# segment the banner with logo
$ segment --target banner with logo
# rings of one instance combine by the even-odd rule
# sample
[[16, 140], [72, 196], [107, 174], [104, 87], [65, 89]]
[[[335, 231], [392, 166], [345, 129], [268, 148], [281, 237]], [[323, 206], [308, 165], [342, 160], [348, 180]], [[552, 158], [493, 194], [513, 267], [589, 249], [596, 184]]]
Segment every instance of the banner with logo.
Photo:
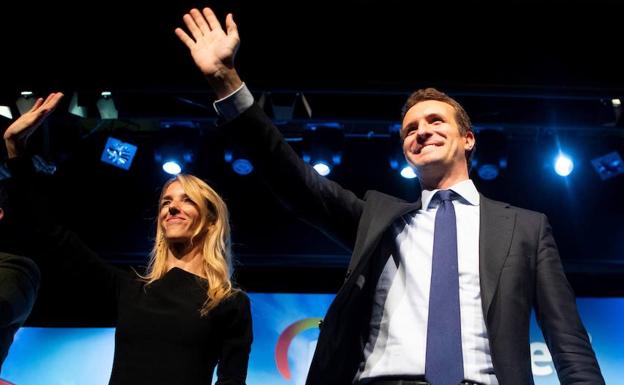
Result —
[[[327, 294], [275, 294], [251, 293], [254, 330], [254, 340], [250, 360], [247, 385], [303, 385], [319, 333], [318, 325], [334, 296]], [[1, 373], [0, 385], [12, 384], [19, 385], [107, 385], [112, 365], [114, 343], [114, 328], [22, 328], [17, 334]], [[581, 298], [577, 300], [580, 313], [591, 339], [607, 384], [618, 384], [624, 376], [624, 298]], [[552, 360], [536, 322], [533, 319], [531, 334], [531, 361], [536, 385], [559, 385]]]

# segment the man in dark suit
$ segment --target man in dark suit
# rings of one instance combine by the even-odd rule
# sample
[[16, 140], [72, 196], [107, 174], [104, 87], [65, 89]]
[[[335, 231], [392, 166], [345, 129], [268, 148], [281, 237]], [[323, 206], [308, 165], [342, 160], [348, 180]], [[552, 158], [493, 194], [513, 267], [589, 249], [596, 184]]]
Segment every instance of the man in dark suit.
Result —
[[[38, 267], [31, 259], [0, 251], [0, 371], [16, 332], [23, 324], [32, 310], [40, 283], [40, 273]], [[16, 131], [24, 131], [23, 140], [27, 139], [34, 131], [57, 106], [62, 95], [56, 92], [45, 99], [39, 98], [29, 110], [13, 122], [5, 131], [3, 135], [9, 156], [16, 149], [5, 139]], [[17, 227], [15, 218], [11, 218], [11, 207], [9, 200], [10, 180], [3, 180], [0, 184], [0, 248], [5, 251], [10, 248], [24, 249], [24, 245], [14, 244], [23, 238], [18, 236], [20, 231], [29, 232], [28, 224], [19, 223], [21, 227]]]
[[[30, 313], [34, 303], [40, 280], [39, 270], [34, 262], [30, 259], [0, 251], [0, 371], [16, 332], [22, 325]], [[7, 198], [4, 186], [0, 184], [0, 230], [1, 238], [5, 238], [8, 232], [5, 218], [5, 208], [8, 209]], [[0, 246], [5, 244], [0, 240]]]
[[345, 282], [325, 316], [317, 346], [307, 380], [308, 385], [350, 384], [399, 385], [431, 384], [437, 385], [478, 384], [524, 385], [533, 383], [530, 361], [529, 326], [531, 310], [535, 310], [562, 384], [604, 384], [593, 350], [577, 312], [573, 293], [565, 277], [548, 221], [544, 215], [491, 200], [479, 194], [468, 175], [468, 161], [475, 146], [475, 139], [467, 113], [455, 100], [434, 89], [419, 90], [410, 96], [404, 108], [401, 135], [405, 157], [415, 169], [422, 187], [421, 199], [411, 203], [371, 190], [361, 199], [337, 184], [320, 176], [300, 159], [257, 105], [234, 69], [234, 58], [239, 42], [237, 27], [229, 14], [224, 31], [211, 9], [194, 10], [183, 16], [190, 35], [178, 27], [176, 34], [189, 49], [194, 60], [219, 98], [214, 105], [224, 122], [221, 126], [252, 158], [262, 176], [295, 213], [353, 250]]

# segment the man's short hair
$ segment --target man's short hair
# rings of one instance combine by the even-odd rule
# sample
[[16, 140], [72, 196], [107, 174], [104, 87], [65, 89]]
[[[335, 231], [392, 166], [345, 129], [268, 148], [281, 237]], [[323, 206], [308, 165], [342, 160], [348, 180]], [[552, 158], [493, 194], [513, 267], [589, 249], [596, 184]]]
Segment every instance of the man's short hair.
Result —
[[[402, 121], [407, 112], [415, 105], [420, 102], [431, 100], [434, 100], [446, 103], [453, 107], [455, 111], [455, 119], [457, 122], [459, 131], [462, 136], [466, 135], [467, 132], [472, 131], [472, 125], [469, 116], [463, 107], [457, 101], [446, 94], [434, 88], [424, 88], [414, 92], [409, 96], [402, 109], [401, 117]], [[467, 160], [470, 161], [477, 145], [467, 154]], [[405, 139], [404, 138], [403, 130], [401, 130], [401, 140]]]

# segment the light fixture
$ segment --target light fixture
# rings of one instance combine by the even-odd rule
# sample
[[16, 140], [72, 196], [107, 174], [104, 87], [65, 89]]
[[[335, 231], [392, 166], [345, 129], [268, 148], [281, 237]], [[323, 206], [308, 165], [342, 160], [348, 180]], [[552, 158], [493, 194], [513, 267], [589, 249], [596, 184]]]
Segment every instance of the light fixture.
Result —
[[326, 176], [330, 174], [334, 167], [342, 164], [342, 154], [341, 152], [344, 139], [343, 125], [331, 122], [327, 124], [323, 123], [305, 124], [304, 131], [302, 149], [302, 159], [307, 163], [311, 164], [319, 175]]
[[229, 149], [224, 152], [224, 158], [225, 162], [231, 164], [232, 169], [236, 174], [241, 175], [246, 175], [250, 174], [253, 170], [253, 165], [251, 161], [234, 151]]
[[163, 170], [169, 174], [175, 175], [186, 169], [189, 164], [193, 162], [194, 158], [194, 152], [187, 146], [184, 143], [172, 141], [161, 145], [154, 151], [154, 160], [161, 166]]
[[172, 175], [176, 175], [178, 174], [182, 171], [182, 167], [178, 162], [174, 160], [170, 160], [163, 163], [162, 168], [165, 172]]
[[1, 116], [10, 120], [14, 119], [10, 107], [5, 105], [0, 105], [0, 116]]
[[102, 91], [96, 103], [101, 119], [118, 119], [118, 111], [115, 105], [112, 95], [112, 91]]
[[86, 118], [87, 116], [87, 110], [86, 106], [82, 105], [79, 104], [79, 96], [78, 92], [74, 92], [71, 99], [70, 100], [69, 107], [68, 109], [69, 113], [79, 117]]
[[570, 175], [574, 168], [574, 164], [573, 160], [569, 156], [565, 154], [560, 152], [555, 159], [554, 164], [554, 169], [557, 174], [563, 177]]
[[111, 165], [125, 170], [129, 170], [137, 150], [137, 146], [130, 143], [127, 143], [113, 137], [109, 137], [106, 143], [103, 151], [101, 155], [101, 161]]
[[265, 112], [269, 117], [279, 122], [283, 122], [290, 121], [294, 119], [310, 119], [312, 116], [312, 110], [308, 101], [303, 93], [279, 93], [263, 92], [258, 100], [258, 104]]
[[475, 169], [480, 179], [487, 181], [492, 181], [499, 177], [502, 171], [507, 168], [507, 136], [502, 128], [475, 128], [476, 143], [478, 147], [478, 151], [474, 155], [471, 160], [471, 169]]
[[594, 169], [598, 174], [602, 180], [605, 180], [613, 177], [617, 175], [624, 174], [624, 163], [621, 157], [618, 152], [615, 151], [594, 159], [591, 162]]
[[22, 91], [16, 102], [17, 107], [20, 114], [21, 115], [27, 112], [32, 108], [36, 101], [36, 99], [32, 91]]

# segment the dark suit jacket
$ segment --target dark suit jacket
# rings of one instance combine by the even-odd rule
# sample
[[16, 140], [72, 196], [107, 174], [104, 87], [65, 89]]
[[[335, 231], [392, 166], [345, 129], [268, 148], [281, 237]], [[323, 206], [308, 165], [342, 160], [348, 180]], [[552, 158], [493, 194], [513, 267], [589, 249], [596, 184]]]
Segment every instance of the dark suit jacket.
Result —
[[22, 325], [30, 313], [34, 304], [40, 281], [40, 276], [39, 269], [31, 259], [0, 252], [0, 370], [7, 355], [15, 333]]
[[[351, 384], [363, 356], [363, 348], [368, 338], [372, 299], [382, 268], [391, 254], [396, 252], [390, 225], [400, 217], [420, 208], [420, 202], [409, 203], [376, 191], [369, 191], [362, 200], [332, 181], [321, 177], [298, 157], [258, 106], [254, 106], [223, 127], [252, 158], [256, 167], [284, 203], [298, 215], [353, 251], [345, 281], [325, 316], [306, 385]], [[501, 385], [524, 385], [533, 383], [530, 360], [529, 329], [531, 308], [535, 310], [562, 384], [604, 384], [595, 356], [577, 312], [574, 295], [565, 277], [549, 223], [544, 215], [481, 197], [480, 209], [480, 280], [484, 319], [487, 327], [494, 369]]]

